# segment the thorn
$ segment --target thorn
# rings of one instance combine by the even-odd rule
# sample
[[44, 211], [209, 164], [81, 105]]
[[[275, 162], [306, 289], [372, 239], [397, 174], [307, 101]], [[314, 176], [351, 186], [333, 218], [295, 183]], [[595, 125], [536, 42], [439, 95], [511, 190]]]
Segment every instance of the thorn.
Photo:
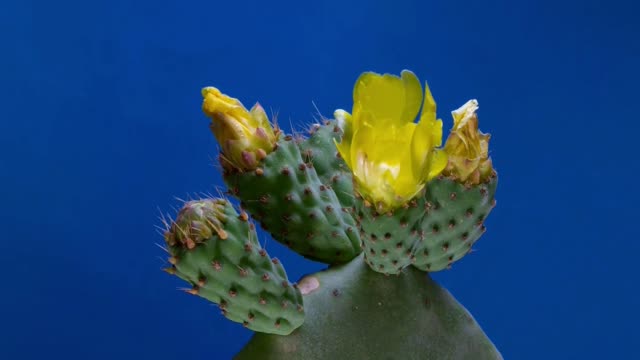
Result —
[[199, 292], [197, 287], [196, 287], [189, 289], [185, 288], [181, 289], [183, 291], [192, 295], [198, 295]]
[[239, 270], [239, 274], [241, 277], [245, 277], [248, 276], [248, 270], [241, 268]]

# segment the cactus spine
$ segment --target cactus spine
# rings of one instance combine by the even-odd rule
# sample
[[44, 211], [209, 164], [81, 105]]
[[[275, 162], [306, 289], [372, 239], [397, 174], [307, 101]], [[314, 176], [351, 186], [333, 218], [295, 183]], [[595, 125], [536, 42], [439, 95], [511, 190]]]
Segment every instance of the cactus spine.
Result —
[[[312, 126], [309, 138], [287, 135], [270, 124], [263, 109], [257, 104], [249, 111], [238, 101], [211, 87], [203, 90], [203, 110], [211, 119], [211, 129], [221, 146], [220, 160], [229, 194], [238, 201], [242, 210], [238, 213], [228, 199], [203, 199], [186, 203], [165, 235], [172, 265], [167, 271], [192, 284], [186, 291], [218, 304], [224, 316], [257, 332], [237, 359], [319, 359], [332, 358], [371, 359], [374, 353], [379, 358], [428, 359], [501, 359], [500, 354], [470, 315], [457, 301], [431, 280], [426, 273], [448, 269], [467, 254], [486, 229], [483, 223], [495, 204], [497, 176], [488, 154], [489, 135], [479, 132], [475, 99], [453, 112], [454, 126], [442, 149], [442, 122], [435, 116], [435, 103], [427, 85], [423, 96], [421, 86], [414, 74], [403, 70], [401, 77], [365, 72], [355, 84], [353, 114], [336, 110], [335, 119]], [[249, 215], [277, 240], [304, 257], [330, 265], [326, 271], [304, 277], [298, 284], [291, 284], [280, 261], [273, 259], [259, 246]], [[421, 106], [420, 122], [412, 122]]]

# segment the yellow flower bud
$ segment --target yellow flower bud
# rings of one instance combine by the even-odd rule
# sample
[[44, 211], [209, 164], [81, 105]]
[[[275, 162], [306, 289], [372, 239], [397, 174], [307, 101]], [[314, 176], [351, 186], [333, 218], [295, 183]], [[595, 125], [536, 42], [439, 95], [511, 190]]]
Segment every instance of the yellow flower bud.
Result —
[[451, 177], [471, 185], [483, 182], [491, 176], [494, 172], [491, 160], [488, 154], [489, 134], [484, 134], [478, 130], [478, 118], [476, 112], [478, 108], [478, 103], [476, 99], [470, 100], [458, 109], [452, 112], [454, 120], [454, 125], [444, 147], [444, 151], [447, 153], [449, 160], [448, 164], [443, 174]]
[[257, 103], [248, 111], [239, 100], [221, 93], [217, 88], [207, 87], [202, 90], [203, 101], [202, 108], [204, 113], [212, 119], [210, 127], [221, 148], [224, 166], [229, 166], [236, 169], [249, 170], [255, 169], [263, 158], [272, 151], [277, 141], [279, 131], [273, 129], [265, 112], [261, 105]]

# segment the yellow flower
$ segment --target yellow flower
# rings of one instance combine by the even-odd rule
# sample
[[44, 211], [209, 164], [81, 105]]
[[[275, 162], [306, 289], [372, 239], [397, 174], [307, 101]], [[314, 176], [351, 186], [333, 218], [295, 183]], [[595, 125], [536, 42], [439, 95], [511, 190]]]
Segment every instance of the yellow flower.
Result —
[[490, 135], [484, 134], [478, 130], [478, 120], [476, 112], [478, 108], [478, 102], [475, 100], [470, 100], [458, 109], [452, 112], [454, 120], [454, 126], [444, 146], [444, 150], [448, 155], [449, 161], [448, 165], [443, 173], [448, 176], [455, 178], [462, 182], [470, 184], [477, 184], [484, 181], [493, 174], [493, 169], [491, 160], [488, 156], [488, 146]]
[[[353, 116], [343, 110], [336, 110], [335, 117], [344, 132], [341, 142], [336, 144], [339, 152], [353, 173], [359, 194], [366, 200], [374, 204], [379, 212], [387, 211], [405, 204], [421, 191], [429, 180], [438, 175], [446, 167], [447, 159], [445, 152], [434, 148], [441, 145], [442, 137], [442, 121], [436, 118], [436, 105], [427, 84], [423, 98], [422, 87], [417, 77], [411, 71], [403, 70], [400, 77], [394, 75], [365, 72], [356, 81], [353, 94]], [[422, 104], [422, 111], [418, 122], [414, 122]]]
[[256, 168], [260, 160], [273, 150], [279, 131], [273, 129], [263, 108], [257, 102], [249, 112], [239, 100], [221, 93], [217, 88], [207, 87], [202, 90], [203, 101], [202, 108], [204, 113], [212, 119], [210, 127], [222, 149], [223, 165], [245, 170], [251, 170]]

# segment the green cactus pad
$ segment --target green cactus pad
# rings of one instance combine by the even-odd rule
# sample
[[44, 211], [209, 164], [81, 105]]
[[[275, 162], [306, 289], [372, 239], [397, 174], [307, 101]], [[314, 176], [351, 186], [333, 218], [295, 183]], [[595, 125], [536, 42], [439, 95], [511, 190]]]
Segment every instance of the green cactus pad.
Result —
[[259, 168], [251, 172], [226, 172], [224, 178], [231, 194], [240, 199], [242, 207], [250, 213], [273, 238], [289, 247], [306, 258], [331, 264], [348, 262], [360, 253], [360, 240], [355, 222], [348, 210], [342, 206], [334, 191], [319, 178], [314, 168], [314, 163], [304, 158], [297, 143], [288, 135], [278, 143], [278, 147], [266, 157]]
[[413, 200], [404, 207], [380, 215], [372, 206], [368, 206], [361, 198], [357, 198], [354, 206], [355, 216], [358, 223], [364, 255], [364, 260], [375, 271], [386, 274], [398, 274], [415, 260], [414, 253], [415, 244], [420, 240], [421, 232], [419, 225], [424, 213], [424, 209], [419, 207], [417, 199]]
[[370, 270], [363, 262], [363, 256], [359, 256], [348, 264], [307, 276], [299, 281], [299, 285], [304, 298], [307, 317], [304, 324], [286, 337], [263, 334], [256, 334], [234, 359], [239, 360], [320, 360], [331, 359], [368, 360], [373, 359], [432, 360], [499, 360], [503, 357], [469, 312], [446, 291], [424, 273], [410, 266], [399, 276], [388, 277]]
[[176, 220], [165, 234], [165, 238], [173, 266], [166, 271], [179, 277], [193, 285], [186, 292], [199, 296], [219, 305], [223, 315], [233, 321], [240, 323], [254, 331], [282, 335], [287, 335], [304, 322], [303, 300], [297, 287], [289, 282], [282, 264], [275, 258], [271, 259], [259, 243], [253, 226], [245, 213], [238, 214], [230, 203], [223, 199], [207, 199], [187, 202], [180, 211]]
[[426, 196], [422, 200], [422, 206], [427, 212], [421, 223], [421, 230], [424, 235], [415, 250], [416, 261], [412, 264], [423, 271], [437, 271], [447, 268], [454, 262], [460, 259], [470, 251], [472, 246], [485, 231], [483, 222], [495, 205], [495, 194], [497, 183], [497, 174], [488, 180], [488, 182], [477, 185], [466, 186], [447, 178], [441, 177], [433, 180], [428, 184]]
[[335, 121], [327, 121], [322, 124], [314, 124], [310, 130], [311, 136], [300, 144], [301, 152], [304, 158], [313, 163], [313, 166], [321, 181], [326, 185], [332, 188], [343, 207], [349, 207], [353, 206], [354, 197], [353, 192], [352, 173], [340, 156], [336, 148], [334, 140], [338, 140], [342, 137], [342, 132]]

